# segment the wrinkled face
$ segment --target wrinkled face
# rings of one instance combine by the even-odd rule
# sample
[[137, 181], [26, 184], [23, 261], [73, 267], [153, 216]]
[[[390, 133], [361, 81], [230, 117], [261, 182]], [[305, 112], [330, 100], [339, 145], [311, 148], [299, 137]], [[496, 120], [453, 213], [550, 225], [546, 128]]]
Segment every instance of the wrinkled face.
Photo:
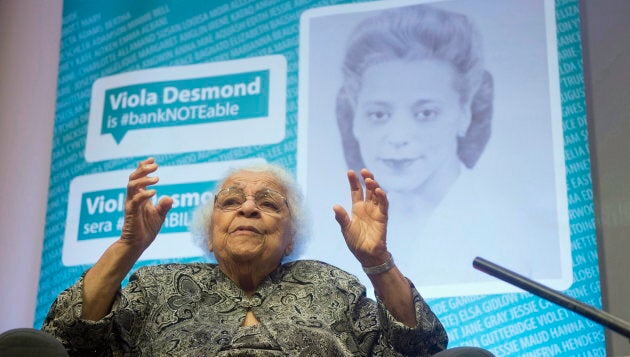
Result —
[[470, 116], [467, 110], [462, 109], [459, 94], [453, 86], [455, 73], [448, 64], [435, 60], [415, 60], [411, 61], [394, 60], [370, 66], [363, 74], [361, 89], [358, 94], [353, 127], [354, 135], [359, 144], [362, 157], [367, 168], [373, 171], [385, 189], [396, 191], [411, 191], [423, 186], [428, 180], [441, 179], [440, 171], [451, 170], [459, 164], [457, 153], [457, 136], [464, 134], [470, 122]]
[[290, 213], [286, 204], [280, 205], [278, 212], [258, 209], [254, 197], [258, 193], [269, 189], [277, 192], [284, 196], [286, 193], [283, 187], [276, 183], [274, 177], [267, 174], [250, 172], [238, 172], [226, 180], [221, 188], [238, 187], [248, 196], [239, 208], [227, 211], [221, 209], [215, 205], [212, 215], [211, 226], [212, 237], [209, 246], [219, 263], [229, 261], [234, 263], [245, 262], [255, 262], [264, 266], [274, 266], [280, 263], [283, 256], [290, 253], [293, 245]]

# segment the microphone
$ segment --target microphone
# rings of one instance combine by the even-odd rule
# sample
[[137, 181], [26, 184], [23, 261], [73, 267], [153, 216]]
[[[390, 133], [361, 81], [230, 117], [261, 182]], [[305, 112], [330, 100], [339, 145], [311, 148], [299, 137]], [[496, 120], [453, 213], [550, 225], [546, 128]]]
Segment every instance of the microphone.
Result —
[[624, 336], [630, 339], [630, 323], [622, 319], [604, 311], [588, 305], [548, 287], [534, 281], [480, 257], [476, 257], [473, 261], [473, 267], [478, 270], [495, 277], [529, 292], [583, 316]]

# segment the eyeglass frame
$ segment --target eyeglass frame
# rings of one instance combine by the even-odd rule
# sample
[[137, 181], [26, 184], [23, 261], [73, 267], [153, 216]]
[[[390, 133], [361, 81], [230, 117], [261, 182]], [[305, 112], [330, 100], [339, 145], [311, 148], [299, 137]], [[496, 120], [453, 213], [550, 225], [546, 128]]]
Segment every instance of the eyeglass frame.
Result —
[[[281, 208], [276, 211], [267, 211], [259, 206], [256, 200], [257, 195], [267, 193], [272, 193], [280, 197], [284, 201], [290, 216], [291, 212], [288, 202], [287, 198], [279, 192], [268, 188], [265, 188], [256, 192], [252, 195], [246, 195], [243, 190], [243, 189], [237, 186], [232, 186], [219, 190], [214, 196], [214, 206], [225, 212], [230, 212], [239, 210], [249, 197], [253, 197], [255, 199], [253, 201], [256, 208], [261, 212], [269, 214], [276, 214], [281, 212]], [[230, 190], [238, 190], [242, 195], [245, 199], [239, 206], [233, 209], [226, 209], [218, 205], [218, 197], [222, 192]]]

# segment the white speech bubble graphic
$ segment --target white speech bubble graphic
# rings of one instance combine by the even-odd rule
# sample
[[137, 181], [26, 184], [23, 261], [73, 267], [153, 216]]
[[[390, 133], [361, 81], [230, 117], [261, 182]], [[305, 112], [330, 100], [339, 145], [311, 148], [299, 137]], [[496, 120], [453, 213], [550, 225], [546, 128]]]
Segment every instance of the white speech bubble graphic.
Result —
[[[100, 78], [93, 83], [86, 143], [85, 160], [90, 162], [129, 157], [188, 152], [278, 143], [285, 138], [286, 108], [286, 58], [280, 54], [239, 60], [141, 70]], [[177, 90], [177, 83], [196, 80], [219, 81], [230, 76], [237, 77], [249, 73], [265, 73], [267, 77], [261, 87], [260, 78], [244, 83], [228, 84], [190, 90]], [[120, 128], [123, 117], [114, 118], [119, 127], [114, 130], [108, 127], [108, 117], [104, 117], [107, 107], [124, 108], [130, 110], [152, 107], [157, 111], [148, 118], [131, 115], [131, 120], [124, 117], [124, 122], [144, 122], [149, 124]], [[264, 101], [261, 105], [266, 108], [266, 112], [260, 115], [251, 114], [245, 118], [238, 117], [238, 107], [229, 99], [241, 99], [248, 94], [239, 93], [239, 84], [251, 92], [258, 90]], [[112, 91], [133, 87], [140, 88], [136, 94], [127, 95], [124, 91], [113, 96]], [[141, 87], [159, 85], [167, 86], [169, 82], [175, 84], [156, 93]], [[172, 108], [174, 104], [180, 104], [180, 108]], [[212, 94], [211, 89], [216, 89], [216, 93]]]

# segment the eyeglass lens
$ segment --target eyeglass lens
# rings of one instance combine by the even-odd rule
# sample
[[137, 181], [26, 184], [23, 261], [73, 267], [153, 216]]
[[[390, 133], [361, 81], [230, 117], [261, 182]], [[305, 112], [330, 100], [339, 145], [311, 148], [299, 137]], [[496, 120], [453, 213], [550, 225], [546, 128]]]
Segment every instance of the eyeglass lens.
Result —
[[[221, 190], [216, 196], [216, 203], [219, 208], [226, 211], [231, 211], [239, 209], [247, 200], [247, 197], [241, 188], [232, 187]], [[264, 212], [277, 213], [282, 209], [282, 205], [285, 204], [286, 200], [282, 195], [272, 190], [268, 189], [256, 192], [253, 196], [256, 207]]]

